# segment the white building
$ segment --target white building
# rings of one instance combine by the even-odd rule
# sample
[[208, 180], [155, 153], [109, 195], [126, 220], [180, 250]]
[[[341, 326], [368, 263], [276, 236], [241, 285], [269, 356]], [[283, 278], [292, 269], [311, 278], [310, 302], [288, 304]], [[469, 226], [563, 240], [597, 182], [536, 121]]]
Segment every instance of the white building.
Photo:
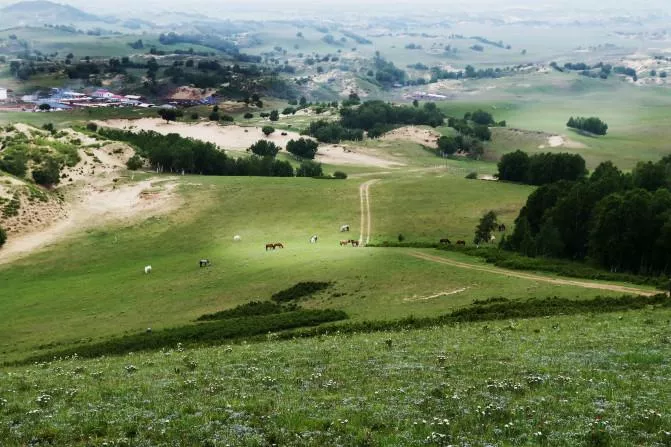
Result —
[[7, 89], [5, 88], [0, 87], [0, 101], [6, 101], [8, 98]]

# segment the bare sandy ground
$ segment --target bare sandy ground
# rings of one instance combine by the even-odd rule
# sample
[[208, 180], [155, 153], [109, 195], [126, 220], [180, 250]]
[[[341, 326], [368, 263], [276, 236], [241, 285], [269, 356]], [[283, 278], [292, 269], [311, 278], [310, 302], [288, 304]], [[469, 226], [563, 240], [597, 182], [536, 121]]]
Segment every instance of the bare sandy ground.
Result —
[[[214, 123], [199, 123], [195, 124], [179, 123], [166, 124], [163, 120], [151, 118], [144, 118], [137, 120], [114, 120], [99, 122], [98, 125], [131, 130], [150, 130], [163, 134], [178, 133], [179, 135], [213, 143], [223, 149], [243, 152], [258, 140], [265, 139], [273, 142], [282, 148], [286, 148], [286, 144], [291, 140], [301, 138], [298, 132], [277, 130], [267, 138], [262, 132], [260, 127], [243, 127], [235, 125], [224, 126]], [[358, 165], [380, 167], [402, 166], [402, 164], [365, 153], [363, 148], [352, 145], [320, 145], [316, 160], [325, 164], [340, 165]]]
[[543, 149], [547, 147], [554, 148], [561, 147], [575, 149], [579, 149], [588, 148], [585, 144], [577, 141], [571, 140], [565, 137], [557, 135], [552, 136], [548, 137], [546, 145], [540, 145], [538, 149]]
[[126, 221], [140, 216], [144, 217], [167, 212], [174, 209], [177, 205], [173, 191], [175, 184], [169, 183], [162, 185], [160, 190], [147, 194], [146, 190], [151, 188], [155, 189], [156, 181], [147, 180], [136, 184], [119, 187], [112, 186], [105, 189], [89, 186], [80, 190], [66, 217], [41, 230], [17, 235], [8, 239], [7, 243], [0, 251], [0, 264], [7, 263], [25, 256], [38, 249], [46, 247], [78, 231], [95, 226], [100, 226], [103, 222]]
[[408, 141], [433, 148], [437, 148], [437, 139], [441, 135], [437, 132], [432, 130], [410, 126], [406, 126], [390, 131], [380, 138], [384, 141]]

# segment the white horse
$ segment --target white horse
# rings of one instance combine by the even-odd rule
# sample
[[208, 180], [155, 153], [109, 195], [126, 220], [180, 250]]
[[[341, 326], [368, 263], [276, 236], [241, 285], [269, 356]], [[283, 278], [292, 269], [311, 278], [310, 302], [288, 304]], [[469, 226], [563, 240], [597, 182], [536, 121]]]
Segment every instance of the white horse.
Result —
[[241, 236], [239, 235], [235, 235], [233, 238], [234, 241], [237, 242], [241, 241]]
[[493, 235], [490, 236], [490, 241], [488, 242], [493, 243], [496, 239], [497, 238]]
[[340, 232], [346, 232], [350, 231], [350, 227], [347, 223], [346, 225], [342, 225], [340, 228]]
[[152, 272], [152, 267], [151, 265], [147, 265], [146, 267], [145, 265], [144, 272], [146, 274], [148, 274]]
[[318, 238], [318, 236], [317, 235], [313, 235], [310, 239], [310, 243], [314, 243], [313, 244], [317, 242]]

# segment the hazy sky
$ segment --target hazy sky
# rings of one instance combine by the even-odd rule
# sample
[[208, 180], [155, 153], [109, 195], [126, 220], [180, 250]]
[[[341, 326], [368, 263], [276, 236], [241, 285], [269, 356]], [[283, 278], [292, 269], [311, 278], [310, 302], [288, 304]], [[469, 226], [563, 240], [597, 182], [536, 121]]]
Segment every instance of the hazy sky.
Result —
[[[222, 17], [235, 12], [247, 12], [275, 10], [302, 10], [309, 13], [316, 13], [326, 11], [332, 14], [345, 11], [351, 14], [372, 15], [404, 10], [412, 11], [416, 13], [429, 12], [434, 10], [447, 11], [453, 10], [462, 12], [469, 11], [478, 12], [483, 11], [494, 12], [519, 8], [528, 9], [563, 10], [567, 9], [620, 11], [631, 13], [655, 10], [671, 11], [671, 0], [548, 0], [544, 1], [528, 0], [505, 1], [497, 0], [470, 0], [466, 3], [462, 0], [421, 0], [401, 1], [379, 0], [238, 0], [142, 0], [54, 0], [58, 3], [69, 4], [91, 13], [129, 16], [135, 11], [147, 11], [198, 12], [208, 15]], [[0, 5], [16, 4], [16, 0], [0, 0]]]

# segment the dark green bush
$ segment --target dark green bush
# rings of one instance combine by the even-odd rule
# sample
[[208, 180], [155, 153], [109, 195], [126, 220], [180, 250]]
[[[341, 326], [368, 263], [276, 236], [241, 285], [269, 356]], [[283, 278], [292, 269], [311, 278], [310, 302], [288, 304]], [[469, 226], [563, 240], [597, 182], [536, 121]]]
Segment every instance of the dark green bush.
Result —
[[0, 247], [2, 247], [6, 242], [7, 238], [7, 234], [5, 230], [0, 226]]
[[300, 282], [289, 288], [273, 294], [271, 298], [277, 302], [286, 302], [299, 299], [303, 297], [315, 294], [332, 286], [331, 282], [309, 282]]
[[69, 356], [76, 354], [81, 357], [88, 358], [97, 357], [105, 355], [119, 355], [127, 353], [176, 347], [178, 343], [188, 346], [203, 346], [220, 344], [222, 341], [243, 338], [301, 327], [313, 326], [323, 323], [347, 319], [346, 312], [335, 310], [300, 310], [277, 314], [232, 318], [220, 321], [195, 324], [156, 331], [149, 333], [144, 332], [111, 339], [100, 342], [71, 347], [57, 351], [37, 355], [25, 360], [26, 363], [52, 360], [54, 358]]
[[253, 301], [248, 303], [240, 305], [230, 309], [200, 316], [196, 321], [220, 320], [240, 317], [244, 317], [264, 315], [277, 314], [290, 311], [294, 311], [299, 309], [294, 303], [287, 306], [282, 305], [268, 301]]
[[333, 177], [337, 179], [347, 179], [347, 177], [348, 177], [346, 173], [341, 171], [336, 171], [333, 173]]

